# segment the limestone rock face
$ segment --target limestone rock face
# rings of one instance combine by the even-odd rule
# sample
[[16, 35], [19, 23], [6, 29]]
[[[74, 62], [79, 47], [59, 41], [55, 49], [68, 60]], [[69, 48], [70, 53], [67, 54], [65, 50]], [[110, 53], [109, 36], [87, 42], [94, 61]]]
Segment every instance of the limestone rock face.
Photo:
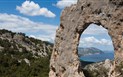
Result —
[[113, 63], [114, 63], [111, 70], [110, 68], [110, 72], [111, 72], [108, 77], [123, 77], [123, 74], [121, 73], [120, 73], [123, 68], [123, 28], [123, 0], [78, 0], [77, 4], [73, 5], [70, 7], [65, 8], [62, 12], [60, 26], [57, 30], [54, 48], [52, 54], [52, 56], [50, 62], [50, 70], [49, 77], [85, 77], [82, 70], [80, 68], [80, 62], [78, 56], [77, 50], [80, 38], [80, 37], [83, 32], [89, 25], [93, 23], [99, 25], [100, 25], [106, 29], [107, 29], [109, 34], [112, 39], [113, 44], [115, 52], [115, 59]]
[[95, 63], [87, 65], [83, 68], [84, 75], [87, 77], [106, 77], [111, 76], [110, 73], [111, 72], [110, 69], [112, 69], [113, 62], [108, 59], [107, 59], [103, 62]]

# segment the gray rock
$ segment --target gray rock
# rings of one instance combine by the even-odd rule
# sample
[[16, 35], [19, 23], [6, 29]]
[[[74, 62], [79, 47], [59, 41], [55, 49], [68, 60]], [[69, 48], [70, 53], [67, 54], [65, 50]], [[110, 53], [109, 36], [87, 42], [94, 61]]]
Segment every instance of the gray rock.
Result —
[[[123, 77], [123, 74], [121, 73], [120, 72], [123, 67], [122, 65], [123, 63], [123, 0], [78, 0], [77, 4], [75, 4], [70, 7], [66, 7], [62, 12], [60, 20], [60, 25], [56, 32], [55, 44], [50, 62], [50, 70], [49, 77], [84, 77], [83, 71], [81, 70], [80, 69], [80, 62], [78, 57], [77, 50], [79, 42], [80, 37], [83, 32], [89, 25], [93, 23], [101, 26], [108, 30], [108, 32], [112, 39], [115, 52], [115, 58], [113, 66], [109, 76], [107, 77]], [[118, 69], [113, 69], [116, 68]], [[119, 70], [118, 68], [119, 66]]]
[[111, 76], [110, 73], [111, 73], [110, 69], [111, 69], [113, 65], [113, 61], [111, 61], [108, 59], [107, 59], [103, 62], [102, 62], [90, 64], [86, 66], [85, 66], [83, 70], [86, 77], [110, 77]]

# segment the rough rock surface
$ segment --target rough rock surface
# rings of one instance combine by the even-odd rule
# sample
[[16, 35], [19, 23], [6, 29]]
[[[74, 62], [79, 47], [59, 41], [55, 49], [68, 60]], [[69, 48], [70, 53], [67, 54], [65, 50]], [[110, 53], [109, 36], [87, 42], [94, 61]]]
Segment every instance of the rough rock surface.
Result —
[[49, 77], [84, 77], [84, 75], [81, 69], [80, 68], [80, 64], [77, 52], [77, 48], [79, 43], [80, 37], [83, 32], [89, 25], [93, 23], [98, 25], [102, 25], [105, 29], [107, 29], [109, 34], [112, 39], [115, 52], [115, 59], [113, 63], [112, 69], [110, 69], [111, 72], [109, 77], [123, 77], [123, 75], [121, 72], [123, 68], [123, 0], [78, 0], [77, 4], [73, 5], [70, 7], [65, 8], [62, 13], [61, 18], [60, 26], [57, 30], [56, 36], [54, 49], [52, 55], [50, 62], [50, 70]]
[[114, 62], [109, 60], [109, 59], [107, 59], [103, 62], [95, 63], [87, 65], [83, 68], [84, 75], [87, 77], [106, 77], [110, 76], [110, 71], [111, 73], [110, 69], [112, 68], [113, 63]]
[[[49, 52], [50, 54], [52, 50], [52, 47], [53, 45], [47, 42], [36, 39], [31, 37], [25, 36], [25, 34], [21, 33], [16, 33], [6, 30], [2, 29], [2, 31], [0, 28], [0, 52], [5, 51], [5, 49], [11, 50], [10, 49], [13, 51], [15, 50], [16, 51], [20, 50], [18, 51], [21, 52], [28, 51], [35, 57], [40, 57], [38, 56], [42, 57], [49, 56]], [[4, 44], [6, 40], [7, 44], [10, 44], [10, 48], [8, 45], [8, 49]]]

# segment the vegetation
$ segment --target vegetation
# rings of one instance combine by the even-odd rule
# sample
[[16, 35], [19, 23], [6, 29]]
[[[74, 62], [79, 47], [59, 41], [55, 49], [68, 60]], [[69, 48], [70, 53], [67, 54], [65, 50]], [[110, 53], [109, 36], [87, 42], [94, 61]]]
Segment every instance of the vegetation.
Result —
[[[26, 37], [24, 33], [14, 33], [10, 31], [6, 30], [2, 29], [4, 30], [0, 30], [0, 73], [0, 77], [48, 77], [49, 69], [49, 62], [52, 49], [53, 45], [52, 43], [42, 41], [34, 38], [31, 38], [27, 36]], [[17, 39], [15, 40], [13, 39], [15, 35], [16, 34], [23, 36], [22, 41], [21, 41]], [[43, 53], [47, 52], [47, 56], [43, 56], [39, 55], [38, 54], [39, 51]], [[6, 37], [2, 37], [3, 34], [8, 34], [8, 33], [10, 34], [12, 38]], [[34, 48], [35, 48], [36, 54], [32, 53]], [[27, 47], [30, 48], [30, 47], [33, 49], [27, 49], [25, 45], [29, 46]], [[43, 46], [44, 45], [45, 45], [46, 51], [44, 51]], [[30, 62], [26, 62], [25, 59], [29, 61]], [[50, 46], [49, 49], [51, 50], [48, 50], [48, 46]], [[2, 46], [3, 49], [1, 49]]]
[[0, 53], [0, 73], [1, 77], [48, 77], [49, 67], [49, 58], [46, 57], [38, 59], [33, 58], [30, 56], [32, 58], [30, 58], [26, 56], [25, 58], [29, 58], [30, 63], [31, 65], [29, 66], [24, 60], [20, 59], [21, 62], [19, 62], [19, 59], [14, 56], [13, 59], [9, 53], [5, 54], [1, 52]]
[[[15, 56], [14, 54], [12, 58], [12, 54], [11, 56], [10, 53], [5, 53], [7, 54], [0, 52], [0, 73], [1, 77], [48, 77], [49, 67], [49, 58], [47, 57], [42, 58], [38, 59], [33, 58], [31, 55], [27, 54], [26, 53], [25, 58], [29, 59], [30, 63], [30, 67], [22, 58], [20, 54], [19, 56], [19, 52], [18, 55]], [[20, 60], [21, 62], [18, 61]]]

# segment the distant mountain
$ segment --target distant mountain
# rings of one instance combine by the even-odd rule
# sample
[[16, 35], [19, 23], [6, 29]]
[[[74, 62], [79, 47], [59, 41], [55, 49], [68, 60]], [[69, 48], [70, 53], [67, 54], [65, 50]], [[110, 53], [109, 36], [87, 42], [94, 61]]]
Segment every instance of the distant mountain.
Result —
[[105, 53], [99, 49], [92, 47], [88, 48], [84, 48], [80, 47], [78, 49], [78, 54], [79, 56], [83, 56], [95, 54], [100, 54]]
[[53, 45], [52, 43], [45, 41], [43, 41], [30, 37], [24, 35], [26, 34], [22, 33], [17, 33], [13, 32], [3, 29], [1, 30], [0, 31], [0, 77], [48, 77], [49, 68], [49, 64], [50, 56], [52, 51]]

